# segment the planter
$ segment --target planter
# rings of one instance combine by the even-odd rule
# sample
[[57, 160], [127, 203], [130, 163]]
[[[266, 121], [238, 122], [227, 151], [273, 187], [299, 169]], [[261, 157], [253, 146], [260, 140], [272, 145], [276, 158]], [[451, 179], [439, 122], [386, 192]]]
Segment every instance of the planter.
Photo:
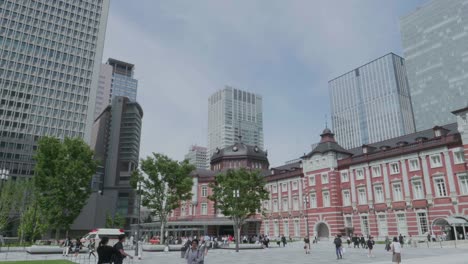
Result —
[[[63, 247], [55, 246], [38, 246], [34, 245], [30, 247], [28, 247], [26, 248], [26, 252], [28, 252], [30, 254], [62, 254], [63, 252]], [[89, 249], [85, 248], [80, 249], [80, 253], [87, 253]], [[72, 254], [70, 251], [69, 254]]]

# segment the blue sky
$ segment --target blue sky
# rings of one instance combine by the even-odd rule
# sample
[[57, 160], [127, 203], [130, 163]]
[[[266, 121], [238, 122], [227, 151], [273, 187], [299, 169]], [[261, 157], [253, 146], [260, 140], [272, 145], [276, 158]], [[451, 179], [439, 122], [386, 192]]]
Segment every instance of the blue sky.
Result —
[[367, 62], [390, 52], [402, 55], [399, 27], [399, 18], [423, 4], [427, 0], [328, 0], [256, 1], [240, 0], [236, 1], [202, 0], [198, 1], [112, 0], [109, 15], [103, 61], [111, 57], [136, 64], [136, 77], [139, 81], [138, 100], [144, 111], [141, 158], [153, 152], [163, 153], [173, 158], [181, 160], [191, 144], [207, 145], [207, 102], [209, 95], [227, 85], [261, 94], [263, 98], [265, 148], [269, 151], [270, 164], [276, 166], [310, 151], [310, 145], [319, 140], [319, 135], [325, 126], [325, 115], [330, 119], [330, 110], [328, 94], [328, 81]]

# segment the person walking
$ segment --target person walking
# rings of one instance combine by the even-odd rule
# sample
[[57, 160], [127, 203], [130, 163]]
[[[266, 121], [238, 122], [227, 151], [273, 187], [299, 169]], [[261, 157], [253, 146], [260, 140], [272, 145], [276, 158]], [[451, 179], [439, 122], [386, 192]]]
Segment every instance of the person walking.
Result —
[[305, 238], [304, 236], [304, 244], [305, 254], [310, 254], [310, 238], [306, 236]]
[[355, 247], [359, 248], [359, 247], [360, 242], [358, 236], [355, 234], [353, 237], [354, 248], [357, 248]]
[[366, 241], [364, 237], [364, 235], [361, 235], [360, 241], [361, 247], [361, 248], [365, 249], [366, 247]]
[[347, 240], [348, 248], [352, 247], [351, 246], [351, 239], [350, 235], [348, 235]]
[[118, 254], [117, 250], [115, 250], [115, 248], [108, 245], [109, 239], [108, 237], [102, 237], [98, 247], [97, 250], [98, 256], [98, 260], [97, 264], [104, 264], [111, 263], [113, 260], [114, 256]]
[[367, 241], [368, 253], [368, 257], [371, 258], [369, 257], [374, 257], [372, 253], [373, 247], [375, 243], [372, 236], [371, 235]]
[[342, 253], [341, 249], [342, 245], [342, 241], [340, 235], [336, 235], [336, 236], [333, 243], [335, 244], [335, 248], [337, 257], [337, 261], [339, 259], [342, 259]]
[[67, 237], [63, 243], [63, 256], [68, 256], [70, 249], [72, 245], [72, 241], [71, 241], [70, 237]]
[[126, 238], [124, 234], [122, 234], [118, 236], [118, 242], [114, 245], [114, 249], [118, 252], [115, 256], [114, 260], [114, 264], [122, 264], [124, 259], [124, 258], [129, 257], [131, 260], [134, 257], [128, 254], [124, 251], [123, 245], [125, 242], [125, 238]]
[[74, 250], [74, 255], [76, 258], [79, 254], [82, 247], [82, 243], [80, 238], [77, 238], [75, 242], [73, 252]]
[[284, 235], [284, 233], [281, 238], [281, 241], [283, 245], [283, 247], [285, 247], [287, 243], [286, 238]]
[[187, 259], [187, 264], [203, 264], [204, 262], [204, 254], [203, 250], [198, 248], [198, 244], [199, 244], [198, 240], [195, 239], [191, 241], [191, 247], [186, 251], [185, 256], [186, 261]]
[[386, 236], [385, 241], [385, 249], [387, 252], [391, 250], [391, 242], [388, 236]]
[[392, 256], [392, 262], [398, 264], [402, 263], [401, 262], [401, 253], [402, 249], [397, 237], [394, 237], [391, 246], [393, 255]]
[[402, 249], [404, 245], [404, 238], [401, 233], [399, 236], [399, 244], [400, 242]]
[[96, 257], [95, 253], [94, 253], [96, 249], [95, 248], [95, 240], [93, 239], [91, 239], [89, 244], [88, 245], [89, 254], [88, 258], [90, 259], [91, 255], [95, 256], [94, 257], [95, 259]]

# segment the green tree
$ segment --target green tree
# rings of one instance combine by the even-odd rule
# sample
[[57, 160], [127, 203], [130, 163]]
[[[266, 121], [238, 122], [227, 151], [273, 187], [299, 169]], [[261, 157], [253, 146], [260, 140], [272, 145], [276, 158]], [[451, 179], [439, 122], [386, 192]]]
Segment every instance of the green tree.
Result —
[[14, 223], [19, 221], [21, 214], [24, 210], [30, 200], [31, 188], [31, 182], [26, 180], [9, 180], [1, 185], [0, 192], [0, 233], [7, 231], [8, 227]]
[[243, 168], [234, 170], [231, 169], [224, 173], [217, 175], [214, 182], [210, 184], [210, 188], [212, 188], [212, 194], [208, 198], [216, 203], [216, 208], [221, 210], [224, 215], [232, 219], [235, 232], [236, 246], [236, 252], [239, 252], [239, 246], [241, 227], [249, 217], [255, 214], [257, 210], [261, 211], [261, 201], [268, 199], [268, 191], [265, 190], [265, 180], [258, 170], [253, 171]]
[[105, 227], [108, 228], [123, 228], [125, 224], [126, 220], [124, 216], [117, 212], [113, 217], [107, 210], [106, 215], [106, 222]]
[[[191, 172], [196, 169], [193, 165], [189, 164], [187, 160], [181, 162], [175, 161], [162, 154], [153, 153], [153, 156], [142, 160], [140, 165], [141, 169], [137, 170], [133, 173], [131, 182], [133, 187], [142, 197], [142, 204], [148, 208], [154, 216], [155, 214], [161, 223], [161, 243], [164, 244], [164, 233], [167, 222], [168, 216], [170, 212], [179, 207], [181, 201], [190, 200], [192, 195], [191, 190], [193, 183]], [[141, 188], [137, 189], [139, 183], [141, 184]]]
[[18, 234], [20, 238], [20, 242], [29, 241], [33, 242], [37, 239], [46, 231], [48, 227], [47, 222], [45, 217], [42, 213], [40, 208], [34, 199], [21, 214], [20, 223], [18, 229]]
[[70, 226], [79, 214], [86, 202], [91, 192], [91, 179], [96, 170], [97, 165], [95, 160], [93, 160], [93, 152], [87, 144], [82, 139], [76, 138], [66, 138], [62, 141], [56, 138], [50, 137], [44, 137], [39, 141], [37, 151], [35, 157], [36, 163], [35, 170], [34, 185], [40, 210], [45, 216], [50, 227], [56, 229], [56, 239], [59, 238], [60, 230], [64, 230], [68, 231]]

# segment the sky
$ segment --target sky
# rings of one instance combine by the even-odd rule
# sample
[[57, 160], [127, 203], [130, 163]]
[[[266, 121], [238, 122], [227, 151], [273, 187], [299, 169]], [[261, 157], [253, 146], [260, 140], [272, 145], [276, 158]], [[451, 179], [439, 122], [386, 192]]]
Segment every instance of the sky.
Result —
[[264, 140], [271, 166], [278, 166], [289, 160], [296, 159], [311, 150], [311, 144], [318, 142], [327, 122], [331, 128], [328, 86], [329, 80], [390, 52], [403, 56], [399, 27], [399, 18], [413, 11], [428, 0], [296, 0], [286, 1], [264, 0], [253, 1], [247, 0], [179, 0], [175, 1], [143, 0], [134, 1], [120, 0], [111, 0], [106, 36], [103, 61], [110, 57], [135, 64], [135, 78], [139, 81], [137, 100], [142, 106], [144, 113], [140, 157], [144, 158], [153, 152], [165, 154], [174, 159], [182, 160], [192, 144], [207, 146], [208, 96], [227, 85], [259, 94], [263, 97]]

